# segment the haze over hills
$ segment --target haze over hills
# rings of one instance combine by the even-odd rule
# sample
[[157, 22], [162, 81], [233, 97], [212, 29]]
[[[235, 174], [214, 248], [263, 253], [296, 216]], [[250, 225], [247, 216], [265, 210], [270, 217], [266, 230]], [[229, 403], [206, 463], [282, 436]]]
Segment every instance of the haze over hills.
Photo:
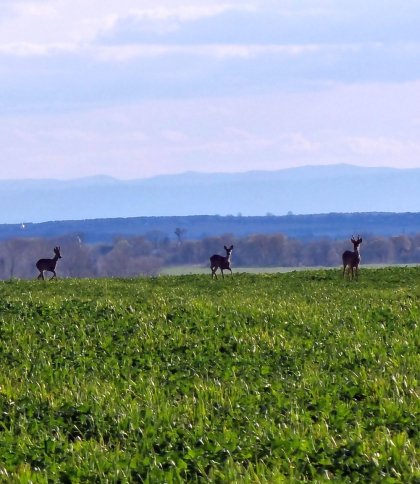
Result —
[[124, 181], [102, 176], [65, 181], [59, 180], [12, 180], [0, 181], [0, 200], [2, 208], [0, 223], [5, 224], [70, 220], [151, 216], [228, 215], [261, 216], [269, 213], [275, 215], [368, 212], [420, 212], [420, 169], [366, 168], [340, 164], [331, 166], [312, 166], [272, 171], [257, 171], [241, 173], [223, 173], [209, 174], [192, 172], [176, 175], [157, 176], [153, 178]]

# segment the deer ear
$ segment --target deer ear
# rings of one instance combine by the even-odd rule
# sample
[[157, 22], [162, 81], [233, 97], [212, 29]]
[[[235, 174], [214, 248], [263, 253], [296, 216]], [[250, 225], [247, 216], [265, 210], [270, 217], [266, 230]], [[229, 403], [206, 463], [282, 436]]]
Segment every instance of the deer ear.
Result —
[[230, 248], [232, 250], [234, 247], [232, 244]]
[[228, 250], [226, 246], [227, 245], [224, 245], [224, 249], [227, 250]]

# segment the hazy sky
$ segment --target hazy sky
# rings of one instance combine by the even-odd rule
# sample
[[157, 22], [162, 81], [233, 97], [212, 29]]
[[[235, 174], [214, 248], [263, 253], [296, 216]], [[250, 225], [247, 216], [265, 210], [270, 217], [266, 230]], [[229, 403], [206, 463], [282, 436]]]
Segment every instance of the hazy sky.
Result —
[[102, 174], [124, 179], [190, 171], [215, 172], [225, 171], [272, 170], [301, 165], [347, 163], [368, 166], [420, 167], [420, 0], [409, 0], [103, 0], [0, 0], [0, 178], [73, 178]]

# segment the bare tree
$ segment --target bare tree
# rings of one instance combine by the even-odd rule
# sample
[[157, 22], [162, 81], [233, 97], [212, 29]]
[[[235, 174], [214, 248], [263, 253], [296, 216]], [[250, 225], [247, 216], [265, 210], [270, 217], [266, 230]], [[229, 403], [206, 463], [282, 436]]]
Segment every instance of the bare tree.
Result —
[[184, 235], [186, 231], [186, 229], [181, 228], [177, 227], [174, 232], [177, 237], [179, 246], [182, 242], [182, 238]]

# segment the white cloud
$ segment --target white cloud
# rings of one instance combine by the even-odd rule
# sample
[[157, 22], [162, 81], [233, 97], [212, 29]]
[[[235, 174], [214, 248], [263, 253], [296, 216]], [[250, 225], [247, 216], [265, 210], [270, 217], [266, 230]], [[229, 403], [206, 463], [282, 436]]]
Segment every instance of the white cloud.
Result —
[[300, 164], [347, 162], [361, 164], [419, 164], [419, 154], [420, 32], [416, 23], [420, 5], [409, 0], [402, 7], [389, 1], [283, 0], [187, 0], [31, 0], [3, 1], [0, 30], [0, 179], [26, 167], [25, 173], [46, 177], [54, 167], [59, 178], [98, 172], [124, 178], [195, 169], [207, 171], [271, 169]]
[[41, 43], [19, 42], [14, 43], [8, 43], [0, 44], [0, 54], [9, 56], [24, 57], [56, 56], [71, 53], [77, 53], [79, 49], [76, 44], [68, 43]]
[[192, 21], [200, 19], [204, 17], [213, 17], [229, 11], [233, 11], [237, 10], [253, 12], [256, 10], [256, 7], [244, 2], [239, 9], [237, 5], [228, 3], [224, 4], [207, 4], [203, 3], [194, 5], [193, 4], [176, 6], [157, 6], [145, 8], [132, 9], [130, 13], [132, 17], [139, 19], [145, 18], [158, 20], [175, 19], [182, 21]]
[[251, 7], [245, 2], [220, 2], [216, 0], [208, 1], [203, 0], [186, 2], [177, 0], [161, 0], [157, 2], [145, 0], [74, 0], [70, 2], [65, 0], [55, 0], [23, 1], [14, 0], [2, 4], [2, 14], [0, 34], [0, 43], [8, 42], [49, 43], [66, 43], [71, 42], [84, 43], [92, 41], [102, 32], [112, 29], [120, 20], [128, 18], [143, 18], [160, 21], [174, 19], [178, 21], [190, 21], [207, 16], [215, 15], [233, 8], [238, 8], [247, 10]]
[[184, 144], [188, 142], [189, 141], [189, 137], [183, 132], [179, 130], [172, 129], [170, 130], [164, 130], [162, 133], [162, 138], [168, 142], [177, 144], [184, 143]]
[[296, 45], [246, 45], [224, 44], [178, 45], [152, 44], [147, 45], [98, 46], [86, 49], [86, 52], [95, 58], [102, 61], [115, 62], [128, 61], [146, 57], [158, 57], [172, 55], [177, 56], [206, 57], [223, 59], [226, 58], [240, 58], [249, 59], [264, 55], [277, 55], [289, 57], [297, 57], [301, 55], [306, 55], [329, 50], [345, 52], [348, 48], [329, 46], [306, 45], [302, 46]]
[[54, 4], [44, 1], [33, 2], [29, 1], [16, 2], [14, 12], [17, 17], [30, 17], [34, 19], [41, 18], [52, 19], [56, 17], [58, 12], [57, 8]]
[[292, 133], [288, 133], [281, 136], [281, 144], [285, 152], [295, 153], [310, 153], [318, 155], [322, 146], [320, 142], [311, 140], [309, 137], [300, 132], [294, 132]]
[[[382, 2], [318, 1], [311, 0], [274, 2], [251, 0], [238, 1], [196, 0], [117, 0], [73, 0], [3, 1], [0, 35], [0, 43], [68, 43], [87, 44], [104, 35], [118, 43], [126, 36], [140, 35], [140, 39], [144, 40], [144, 34], [158, 33], [164, 43], [177, 43], [175, 39], [165, 39], [165, 33], [177, 32], [184, 42], [213, 43], [217, 41], [226, 44], [226, 37], [232, 36], [232, 42], [249, 44], [264, 43], [316, 43], [321, 41], [329, 43], [385, 40], [389, 39], [418, 42], [419, 34], [414, 20], [420, 13], [420, 3], [406, 0], [403, 7], [397, 7], [388, 2], [388, 9]], [[149, 41], [154, 42], [153, 36]]]
[[373, 157], [378, 158], [382, 156], [393, 157], [397, 160], [403, 158], [412, 157], [413, 160], [419, 159], [420, 155], [420, 143], [406, 140], [402, 138], [374, 137], [358, 136], [360, 137], [349, 137], [345, 142], [355, 155], [361, 155], [365, 157]]
[[203, 171], [242, 171], [256, 169], [277, 169], [304, 164], [350, 163], [368, 166], [419, 166], [419, 126], [404, 120], [416, 118], [420, 85], [416, 83], [411, 85], [395, 85], [383, 88], [379, 85], [335, 86], [325, 90], [304, 93], [279, 91], [263, 96], [147, 100], [140, 102], [92, 108], [60, 114], [44, 112], [36, 114], [11, 115], [0, 117], [0, 178], [25, 176], [70, 178], [101, 173], [119, 178], [133, 178], [192, 170]]

